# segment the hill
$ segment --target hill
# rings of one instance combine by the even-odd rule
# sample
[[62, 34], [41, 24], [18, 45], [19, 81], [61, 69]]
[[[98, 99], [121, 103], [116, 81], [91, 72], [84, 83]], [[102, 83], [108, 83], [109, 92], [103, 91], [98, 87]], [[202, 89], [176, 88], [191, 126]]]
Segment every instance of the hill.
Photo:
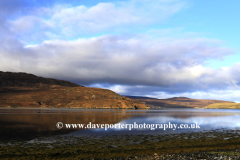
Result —
[[129, 96], [125, 96], [136, 100], [137, 100], [145, 102], [150, 108], [205, 108], [205, 107], [215, 103], [220, 104], [223, 106], [225, 105], [223, 104], [229, 104], [233, 105], [236, 104], [236, 103], [228, 101], [215, 100], [201, 99], [193, 99], [185, 97], [176, 97], [165, 99], [158, 99], [147, 97]]
[[20, 73], [4, 72], [0, 71], [0, 91], [9, 91], [14, 90], [12, 91], [21, 90], [33, 90], [46, 89], [64, 87], [84, 87], [77, 84], [62, 80], [59, 80], [48, 78], [39, 77], [32, 74], [30, 74], [19, 72]]
[[23, 73], [0, 72], [0, 107], [40, 107], [63, 108], [106, 108], [133, 109], [148, 108], [145, 103], [122, 96], [110, 90], [105, 89], [84, 87], [80, 85], [66, 81], [47, 78], [39, 77], [31, 74]]
[[205, 108], [214, 109], [240, 109], [240, 103], [214, 103], [216, 104], [212, 104], [205, 107]]

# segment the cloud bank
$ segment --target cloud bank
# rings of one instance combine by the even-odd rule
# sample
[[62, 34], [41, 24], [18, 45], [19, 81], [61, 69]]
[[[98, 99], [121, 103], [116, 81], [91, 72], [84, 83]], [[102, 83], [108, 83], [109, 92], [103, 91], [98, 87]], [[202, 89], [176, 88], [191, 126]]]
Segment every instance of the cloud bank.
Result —
[[[151, 39], [144, 37], [103, 36], [101, 37], [84, 39], [80, 39], [73, 41], [68, 41], [58, 40], [46, 41], [41, 44], [24, 47], [20, 46], [14, 50], [7, 48], [1, 52], [2, 62], [0, 65], [1, 68], [7, 67], [13, 70], [29, 72], [44, 76], [53, 76], [57, 78], [64, 78], [85, 85], [89, 85], [97, 83], [107, 83], [111, 85], [129, 85], [152, 86], [161, 87], [165, 92], [176, 93], [189, 91], [189, 92], [202, 90], [234, 88], [238, 87], [239, 76], [239, 64], [236, 64], [230, 68], [220, 68], [216, 70], [204, 67], [205, 60], [219, 58], [223, 57], [232, 53], [229, 49], [218, 46], [217, 41], [209, 39]], [[12, 62], [12, 66], [3, 62]]]

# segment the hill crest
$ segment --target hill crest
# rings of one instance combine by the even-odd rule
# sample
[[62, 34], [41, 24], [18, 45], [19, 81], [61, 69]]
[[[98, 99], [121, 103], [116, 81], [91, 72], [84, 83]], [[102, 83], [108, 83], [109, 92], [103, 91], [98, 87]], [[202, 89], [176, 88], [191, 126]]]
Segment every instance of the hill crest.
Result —
[[4, 72], [0, 71], [0, 91], [3, 90], [26, 90], [45, 89], [63, 87], [83, 87], [83, 86], [67, 81], [63, 80], [59, 80], [50, 78], [45, 78], [22, 72]]

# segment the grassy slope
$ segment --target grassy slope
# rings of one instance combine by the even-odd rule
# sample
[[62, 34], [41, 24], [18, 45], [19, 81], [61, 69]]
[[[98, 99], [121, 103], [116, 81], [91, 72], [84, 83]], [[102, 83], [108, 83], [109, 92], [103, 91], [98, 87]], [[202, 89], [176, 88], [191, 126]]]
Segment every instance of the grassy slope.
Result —
[[212, 104], [205, 107], [206, 108], [210, 108], [217, 109], [215, 108], [222, 109], [240, 109], [240, 103], [214, 103], [216, 104]]

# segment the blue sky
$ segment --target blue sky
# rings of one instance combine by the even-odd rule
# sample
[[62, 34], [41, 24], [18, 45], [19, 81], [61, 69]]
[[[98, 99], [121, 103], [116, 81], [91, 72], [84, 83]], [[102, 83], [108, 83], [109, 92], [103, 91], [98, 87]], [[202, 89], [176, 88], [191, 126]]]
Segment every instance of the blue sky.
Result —
[[215, 1], [209, 1], [205, 0], [201, 1], [188, 1], [190, 5], [188, 9], [184, 10], [173, 18], [176, 25], [182, 25], [186, 30], [201, 33], [206, 37], [218, 39], [223, 41], [224, 45], [234, 50], [236, 54], [228, 56], [224, 60], [220, 61], [213, 60], [209, 61], [211, 67], [217, 68], [225, 66], [230, 66], [234, 63], [239, 62], [240, 56], [240, 51], [240, 47], [238, 43], [240, 33], [238, 31], [240, 27], [240, 22], [236, 19], [240, 19], [239, 10], [239, 6], [240, 2], [236, 0], [232, 0], [228, 2], [223, 0]]
[[36, 0], [32, 1], [26, 0], [2, 0], [0, 4], [0, 70], [6, 71], [31, 73], [40, 76], [67, 80], [87, 86], [107, 88], [124, 95], [149, 96], [159, 98], [166, 98], [178, 96], [186, 96], [192, 98], [229, 100], [238, 102], [240, 93], [240, 61], [239, 32], [240, 24], [239, 19], [240, 1], [235, 0], [227, 1], [223, 0], [215, 1], [203, 0], [199, 1], [187, 0], [90, 0]]

